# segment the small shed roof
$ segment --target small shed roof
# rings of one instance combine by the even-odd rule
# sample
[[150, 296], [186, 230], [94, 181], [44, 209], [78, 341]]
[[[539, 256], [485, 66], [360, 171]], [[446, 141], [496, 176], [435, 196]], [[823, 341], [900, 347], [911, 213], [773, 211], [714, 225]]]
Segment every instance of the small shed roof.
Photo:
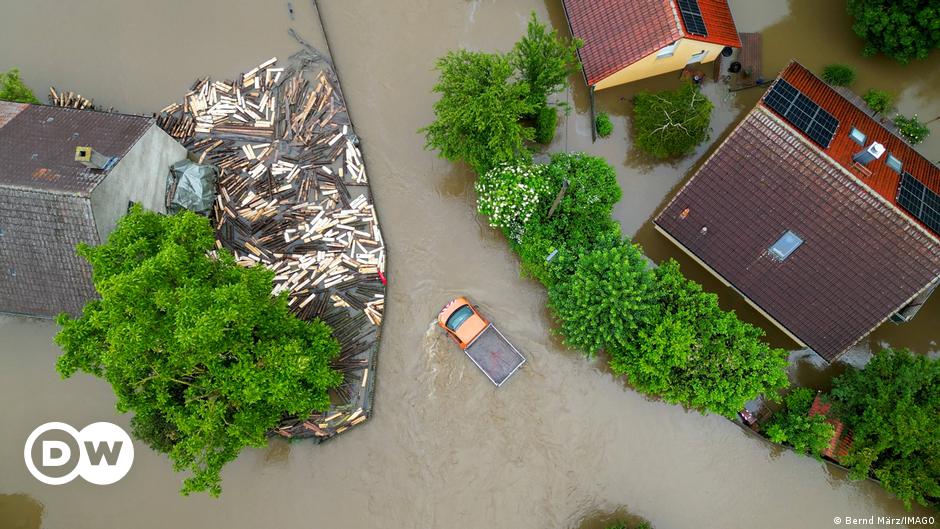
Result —
[[827, 421], [834, 427], [834, 432], [828, 447], [822, 452], [825, 456], [838, 461], [848, 453], [851, 447], [853, 440], [853, 434], [851, 430], [846, 427], [843, 422], [836, 418], [829, 415], [831, 404], [827, 402], [823, 402], [821, 398], [821, 394], [817, 394], [808, 413], [809, 416], [821, 415], [827, 418]]
[[14, 103], [0, 102], [0, 186], [22, 189], [87, 196], [106, 176], [106, 172], [92, 170], [74, 160], [76, 146], [89, 146], [106, 157], [123, 157], [154, 122], [153, 118], [40, 105], [23, 105]]
[[681, 15], [678, 0], [562, 0], [573, 36], [584, 40], [584, 46], [578, 50], [587, 84], [592, 85], [636, 62], [683, 37], [727, 46], [740, 47], [740, 40], [728, 4], [726, 0], [696, 0], [708, 35], [693, 34], [686, 26]]

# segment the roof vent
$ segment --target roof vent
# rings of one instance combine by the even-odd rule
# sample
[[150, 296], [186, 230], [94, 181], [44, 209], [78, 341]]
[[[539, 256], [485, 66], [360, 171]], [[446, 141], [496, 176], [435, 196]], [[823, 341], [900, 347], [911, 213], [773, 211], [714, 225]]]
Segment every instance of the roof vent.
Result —
[[769, 252], [777, 260], [782, 261], [791, 255], [803, 242], [803, 240], [793, 232], [788, 230], [770, 247]]
[[77, 146], [75, 153], [75, 161], [79, 162], [89, 168], [99, 170], [110, 170], [117, 162], [118, 158], [104, 156], [88, 146]]
[[864, 165], [872, 161], [880, 158], [885, 152], [885, 147], [881, 144], [877, 142], [873, 142], [868, 148], [853, 155], [853, 161]]

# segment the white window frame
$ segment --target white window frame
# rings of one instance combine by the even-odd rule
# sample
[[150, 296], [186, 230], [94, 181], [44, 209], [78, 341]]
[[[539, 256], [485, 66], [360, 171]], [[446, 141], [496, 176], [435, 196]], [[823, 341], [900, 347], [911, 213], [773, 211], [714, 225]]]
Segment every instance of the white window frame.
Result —
[[[888, 167], [893, 170], [901, 174], [903, 171], [903, 162], [899, 158], [895, 157], [892, 153], [888, 152], [885, 162]], [[893, 160], [897, 162], [897, 168], [891, 166], [890, 161]]]
[[[849, 133], [849, 137], [854, 141], [859, 144], [864, 146], [867, 139], [867, 135], [863, 132], [855, 127], [852, 128]], [[860, 138], [856, 136], [856, 133], [861, 136]]]
[[688, 59], [687, 64], [692, 64], [697, 62], [701, 62], [708, 54], [708, 50], [701, 50], [701, 51], [690, 56], [689, 61]]
[[679, 41], [673, 43], [664, 47], [657, 52], [656, 57], [658, 59], [662, 59], [667, 58], [673, 56], [678, 45]]

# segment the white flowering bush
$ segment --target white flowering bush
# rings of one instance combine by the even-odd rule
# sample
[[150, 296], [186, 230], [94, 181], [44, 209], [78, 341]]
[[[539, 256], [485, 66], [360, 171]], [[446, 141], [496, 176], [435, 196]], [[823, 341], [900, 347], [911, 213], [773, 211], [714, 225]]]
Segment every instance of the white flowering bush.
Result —
[[478, 197], [478, 212], [488, 217], [489, 223], [492, 227], [502, 229], [507, 236], [516, 242], [520, 242], [526, 226], [536, 213], [541, 200], [549, 191], [549, 184], [544, 174], [544, 166], [527, 164], [523, 165], [514, 165], [504, 164], [494, 168], [480, 176], [475, 186]]

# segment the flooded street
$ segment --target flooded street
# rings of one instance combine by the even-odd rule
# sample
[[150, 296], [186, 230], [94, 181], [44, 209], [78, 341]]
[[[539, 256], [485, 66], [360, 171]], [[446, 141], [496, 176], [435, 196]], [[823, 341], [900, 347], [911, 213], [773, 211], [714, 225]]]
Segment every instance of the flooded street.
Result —
[[[45, 528], [250, 528], [288, 526], [349, 528], [577, 528], [583, 519], [602, 520], [613, 511], [652, 522], [656, 529], [730, 528], [831, 528], [833, 516], [926, 515], [925, 508], [909, 510], [874, 483], [849, 481], [840, 469], [773, 447], [719, 416], [704, 416], [645, 398], [612, 376], [601, 361], [588, 362], [553, 339], [542, 286], [519, 277], [518, 263], [501, 236], [476, 215], [471, 173], [425, 151], [417, 130], [432, 120], [434, 60], [451, 49], [508, 50], [523, 32], [531, 9], [566, 34], [560, 0], [388, 0], [380, 2], [321, 0], [322, 15], [345, 96], [362, 145], [388, 249], [388, 300], [378, 368], [374, 419], [325, 445], [274, 439], [266, 449], [247, 450], [223, 472], [222, 498], [179, 497], [180, 480], [165, 457], [136, 442], [134, 467], [119, 484], [102, 487], [78, 481], [62, 486], [42, 485], [28, 474], [22, 458], [23, 442], [34, 427], [53, 419], [79, 426], [107, 420], [128, 428], [129, 416], [117, 414], [108, 384], [84, 374], [62, 381], [55, 371], [54, 323], [0, 315], [0, 503], [39, 520]], [[149, 113], [179, 99], [197, 76], [230, 77], [274, 55], [285, 58], [299, 47], [286, 33], [291, 26], [315, 46], [323, 47], [317, 14], [308, 0], [293, 0], [296, 19], [291, 21], [285, 0], [143, 1], [3, 0], [5, 15], [0, 22], [0, 70], [16, 66], [42, 99], [49, 84], [75, 91], [123, 111]], [[786, 338], [651, 229], [649, 219], [730, 126], [754, 104], [763, 89], [746, 90], [730, 97], [715, 83], [704, 88], [716, 104], [711, 142], [675, 164], [656, 164], [635, 154], [627, 141], [629, 101], [638, 90], [674, 87], [674, 77], [665, 76], [598, 93], [598, 109], [610, 112], [616, 129], [610, 138], [591, 145], [587, 93], [579, 76], [567, 97], [574, 109], [557, 134], [552, 150], [583, 150], [603, 156], [617, 168], [624, 197], [614, 214], [655, 260], [676, 256], [687, 274], [721, 295], [722, 304], [766, 329], [775, 345], [793, 348]], [[897, 92], [901, 111], [928, 119], [940, 114], [940, 54], [903, 69], [882, 59], [862, 59], [841, 2], [732, 0], [739, 31], [762, 31], [764, 36], [764, 76], [769, 79], [793, 57], [815, 70], [829, 62], [848, 62], [858, 69], [857, 92], [874, 86]], [[524, 369], [498, 391], [436, 327], [433, 320], [443, 304], [459, 294], [473, 298], [529, 359]], [[940, 299], [934, 297], [910, 325], [885, 325], [858, 347], [860, 353], [883, 342], [926, 353], [938, 350]], [[940, 158], [940, 122], [934, 122], [931, 137], [918, 148], [932, 159]], [[793, 374], [806, 383], [823, 384], [828, 377], [800, 363]]]

